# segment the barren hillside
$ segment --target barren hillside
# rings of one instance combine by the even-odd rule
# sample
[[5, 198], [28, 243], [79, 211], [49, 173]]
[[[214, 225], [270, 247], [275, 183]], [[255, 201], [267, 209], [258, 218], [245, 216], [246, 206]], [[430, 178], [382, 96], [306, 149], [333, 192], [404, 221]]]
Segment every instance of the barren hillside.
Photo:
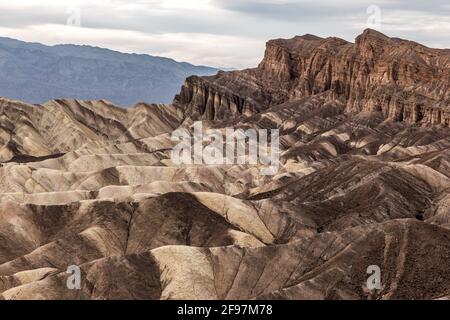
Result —
[[[216, 76], [188, 78], [172, 105], [141, 104], [129, 109], [121, 109], [105, 101], [56, 100], [38, 106], [5, 99], [0, 100], [0, 291], [3, 299], [438, 299], [450, 296], [450, 51], [429, 48], [413, 42], [389, 37], [372, 30], [367, 30], [352, 43], [336, 38], [321, 38], [310, 35], [269, 41], [264, 59], [256, 69], [220, 73]], [[195, 120], [203, 120], [204, 128], [280, 129], [280, 166], [276, 176], [263, 176], [257, 167], [249, 165], [175, 165], [171, 158], [171, 133], [179, 127], [190, 128]], [[66, 287], [68, 266], [79, 265], [82, 271], [81, 290], [71, 290]], [[366, 287], [367, 267], [380, 266], [382, 290], [370, 290]]]

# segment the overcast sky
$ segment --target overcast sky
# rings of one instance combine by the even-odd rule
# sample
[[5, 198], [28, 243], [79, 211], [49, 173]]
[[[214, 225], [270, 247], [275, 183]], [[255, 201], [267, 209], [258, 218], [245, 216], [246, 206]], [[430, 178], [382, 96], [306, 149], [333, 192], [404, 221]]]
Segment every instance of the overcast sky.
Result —
[[2, 0], [0, 4], [0, 35], [22, 40], [52, 44], [66, 43], [95, 45], [125, 52], [145, 53], [169, 57], [182, 61], [205, 65], [240, 68], [256, 66], [264, 53], [265, 42], [270, 39], [291, 37], [308, 33], [323, 36], [337, 36], [351, 41], [367, 27], [373, 27], [389, 35], [417, 41], [432, 47], [450, 48], [450, 0], [308, 0], [101, 0]]

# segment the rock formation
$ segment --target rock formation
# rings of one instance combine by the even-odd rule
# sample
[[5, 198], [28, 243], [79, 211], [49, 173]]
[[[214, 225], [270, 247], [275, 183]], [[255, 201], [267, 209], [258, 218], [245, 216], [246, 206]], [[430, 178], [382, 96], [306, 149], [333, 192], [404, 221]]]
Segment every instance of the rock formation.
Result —
[[328, 101], [344, 103], [347, 111], [357, 112], [366, 111], [380, 111], [386, 119], [418, 123], [450, 125], [450, 116], [448, 108], [450, 101], [450, 58], [448, 50], [430, 49], [414, 42], [388, 37], [374, 30], [368, 29], [356, 39], [354, 44], [338, 38], [321, 38], [309, 35], [299, 36], [289, 40], [281, 39], [268, 41], [264, 59], [257, 68], [236, 72], [220, 72], [217, 76], [188, 78], [184, 85], [181, 93], [176, 99], [177, 103], [189, 105], [195, 118], [212, 119], [220, 120], [236, 114], [251, 114], [296, 98], [302, 98], [325, 93]]
[[[0, 102], [0, 296], [4, 299], [446, 299], [450, 293], [450, 51], [433, 49], [405, 40], [391, 38], [367, 29], [353, 44], [337, 38], [323, 39], [310, 35], [268, 42], [265, 58], [256, 69], [220, 73], [213, 77], [189, 77], [172, 105], [139, 104], [130, 109], [121, 109], [106, 101], [57, 100], [40, 105], [32, 105], [3, 98]], [[280, 130], [280, 167], [276, 176], [265, 176], [253, 165], [175, 165], [170, 156], [175, 144], [170, 134], [179, 127], [190, 128], [194, 120], [204, 120], [204, 125], [221, 130], [226, 127]], [[69, 266], [78, 266], [81, 271], [80, 289], [71, 290], [67, 285]], [[367, 288], [369, 266], [379, 266], [382, 289]]]

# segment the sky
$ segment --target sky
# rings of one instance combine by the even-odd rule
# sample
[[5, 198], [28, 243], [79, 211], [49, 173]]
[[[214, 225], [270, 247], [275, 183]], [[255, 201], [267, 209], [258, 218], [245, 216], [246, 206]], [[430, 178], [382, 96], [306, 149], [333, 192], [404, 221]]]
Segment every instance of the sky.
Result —
[[324, 37], [335, 36], [351, 41], [366, 28], [371, 27], [388, 35], [416, 41], [431, 47], [450, 48], [450, 0], [444, 0], [311, 0], [141, 0], [0, 0], [0, 36], [32, 42], [38, 42], [50, 45], [66, 43], [99, 46], [130, 53], [142, 53], [173, 58], [195, 64], [238, 69], [257, 66], [264, 53], [265, 44], [268, 40], [278, 38], [290, 38], [296, 35], [313, 34]]

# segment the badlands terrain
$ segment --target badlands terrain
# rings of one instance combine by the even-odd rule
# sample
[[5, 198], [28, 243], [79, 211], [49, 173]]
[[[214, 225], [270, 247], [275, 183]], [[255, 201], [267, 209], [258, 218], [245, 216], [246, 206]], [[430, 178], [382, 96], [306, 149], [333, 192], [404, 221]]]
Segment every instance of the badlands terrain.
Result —
[[[410, 41], [389, 37], [368, 28], [352, 43], [336, 38], [321, 38], [311, 35], [268, 41], [264, 59], [257, 68], [240, 71], [220, 72], [214, 76], [188, 78], [172, 104], [139, 104], [129, 109], [118, 108], [107, 101], [56, 100], [40, 105], [32, 105], [4, 98], [0, 99], [0, 293], [1, 299], [450, 299], [450, 50], [432, 49]], [[257, 166], [246, 165], [210, 166], [177, 166], [171, 160], [171, 132], [180, 127], [189, 128], [200, 119], [205, 128], [280, 129], [280, 167], [276, 176], [262, 176]], [[368, 266], [380, 266], [382, 287], [378, 291], [367, 288]], [[81, 290], [69, 290], [67, 268], [74, 265], [82, 269]]]

